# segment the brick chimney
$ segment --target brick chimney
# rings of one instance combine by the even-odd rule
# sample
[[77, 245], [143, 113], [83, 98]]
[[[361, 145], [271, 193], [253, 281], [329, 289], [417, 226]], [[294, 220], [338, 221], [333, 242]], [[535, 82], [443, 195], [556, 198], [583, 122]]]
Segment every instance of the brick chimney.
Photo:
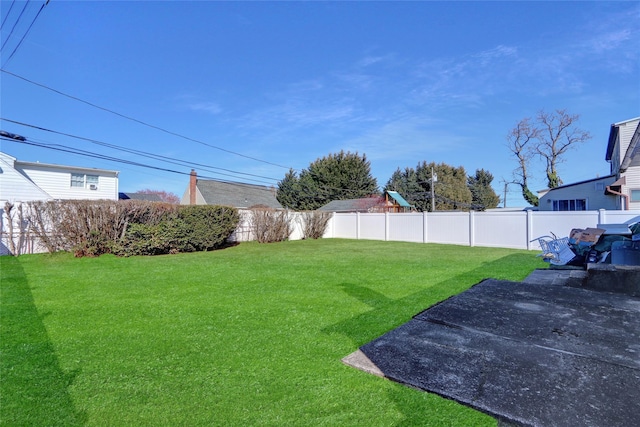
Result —
[[189, 204], [191, 205], [195, 205], [196, 203], [196, 191], [197, 175], [196, 171], [192, 168], [190, 175], [189, 193], [190, 199]]

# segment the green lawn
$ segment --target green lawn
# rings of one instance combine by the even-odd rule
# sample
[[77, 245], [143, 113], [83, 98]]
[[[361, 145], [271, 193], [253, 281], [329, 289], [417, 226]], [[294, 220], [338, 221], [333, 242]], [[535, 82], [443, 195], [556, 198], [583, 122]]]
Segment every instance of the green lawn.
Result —
[[411, 389], [343, 365], [340, 359], [376, 337], [409, 320], [415, 313], [488, 277], [519, 280], [543, 264], [532, 252], [444, 245], [328, 239], [267, 244], [246, 243], [220, 251], [152, 257], [117, 258], [112, 256], [78, 259], [66, 254], [1, 257], [0, 356], [0, 425], [15, 426], [261, 426], [415, 426], [465, 426], [496, 425], [492, 418], [440, 397]]

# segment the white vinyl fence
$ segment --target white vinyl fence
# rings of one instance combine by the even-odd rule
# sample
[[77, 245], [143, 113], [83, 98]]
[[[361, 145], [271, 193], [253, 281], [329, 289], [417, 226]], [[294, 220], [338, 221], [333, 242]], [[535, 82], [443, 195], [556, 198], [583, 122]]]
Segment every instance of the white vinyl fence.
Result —
[[[240, 215], [240, 220], [235, 232], [230, 236], [229, 240], [236, 242], [244, 242], [256, 240], [251, 223], [251, 211], [246, 209], [239, 209], [238, 211]], [[292, 232], [288, 240], [301, 240], [303, 237], [303, 229], [302, 224], [303, 218], [301, 213], [290, 211], [288, 214]]]
[[583, 228], [596, 227], [600, 224], [615, 224], [640, 222], [640, 211], [617, 211], [543, 212], [527, 210], [523, 211], [405, 213], [335, 213], [324, 237], [333, 238], [362, 239], [430, 243], [436, 243], [535, 250], [539, 249], [537, 242], [531, 242], [538, 237], [553, 234], [559, 237], [567, 237], [573, 228]]
[[[554, 234], [559, 237], [568, 236], [572, 228], [596, 227], [600, 224], [615, 224], [640, 222], [640, 211], [600, 211], [566, 212], [511, 211], [471, 212], [399, 213], [334, 213], [324, 237], [331, 238], [363, 239], [387, 241], [401, 241], [423, 243], [437, 243], [476, 246], [539, 250], [539, 245], [533, 240], [541, 236]], [[0, 244], [0, 255], [9, 254], [11, 246], [9, 239], [13, 238], [13, 244], [21, 249], [17, 253], [34, 253], [46, 251], [28, 230], [28, 226], [15, 215], [13, 226], [13, 236], [9, 236], [7, 219], [0, 207], [0, 230], [2, 237]], [[230, 240], [241, 242], [254, 239], [247, 211], [241, 210], [241, 221]], [[299, 240], [303, 238], [302, 227], [302, 217], [300, 213], [289, 212], [293, 229], [289, 240]]]

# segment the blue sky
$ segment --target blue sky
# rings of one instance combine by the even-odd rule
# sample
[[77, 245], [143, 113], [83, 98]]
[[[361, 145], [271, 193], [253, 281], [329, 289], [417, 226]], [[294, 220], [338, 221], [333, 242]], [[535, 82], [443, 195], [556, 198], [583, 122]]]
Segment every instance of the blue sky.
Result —
[[[640, 2], [316, 2], [52, 1], [45, 6], [15, 53], [11, 55], [45, 1], [31, 1], [11, 33], [24, 2], [1, 1], [2, 31], [1, 118], [60, 132], [55, 134], [3, 120], [1, 128], [42, 144], [56, 144], [184, 173], [179, 174], [3, 141], [1, 150], [21, 160], [120, 170], [120, 191], [136, 191], [147, 187], [183, 195], [191, 166], [171, 164], [59, 134], [68, 134], [203, 165], [196, 168], [200, 176], [274, 186], [290, 168], [303, 169], [316, 159], [342, 150], [366, 154], [381, 189], [396, 168], [414, 167], [423, 160], [464, 166], [469, 175], [481, 167], [494, 174], [494, 188], [502, 196], [502, 180], [511, 181], [515, 163], [506, 147], [506, 136], [519, 120], [543, 110], [565, 109], [580, 116], [579, 127], [592, 133], [592, 139], [568, 154], [559, 169], [565, 184], [608, 174], [609, 166], [604, 159], [610, 124], [640, 116]], [[531, 164], [533, 190], [545, 188], [543, 164]], [[509, 186], [507, 206], [525, 206], [516, 186]], [[103, 108], [98, 108], [57, 93], [61, 92]]]

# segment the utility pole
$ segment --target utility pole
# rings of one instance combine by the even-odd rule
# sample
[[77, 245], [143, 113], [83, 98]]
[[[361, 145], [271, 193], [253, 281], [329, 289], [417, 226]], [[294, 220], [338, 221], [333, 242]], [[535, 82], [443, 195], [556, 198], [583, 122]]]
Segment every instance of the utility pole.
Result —
[[507, 198], [508, 183], [505, 180], [504, 184], [504, 188], [503, 203], [503, 208], [506, 208], [507, 202], [506, 204]]
[[434, 168], [432, 166], [431, 169], [431, 212], [435, 212], [435, 182], [437, 182], [437, 176], [434, 172]]

